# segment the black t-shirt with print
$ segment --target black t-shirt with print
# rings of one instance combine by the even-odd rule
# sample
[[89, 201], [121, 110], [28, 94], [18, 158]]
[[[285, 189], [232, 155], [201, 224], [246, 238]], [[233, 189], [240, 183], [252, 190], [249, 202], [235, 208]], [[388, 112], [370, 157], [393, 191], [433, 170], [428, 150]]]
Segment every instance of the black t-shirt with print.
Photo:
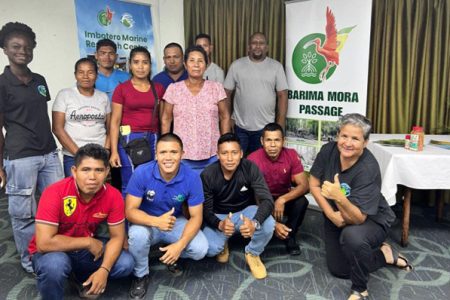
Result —
[[[381, 193], [381, 175], [378, 163], [373, 155], [368, 149], [364, 149], [363, 153], [356, 163], [351, 168], [341, 172], [340, 155], [336, 142], [331, 142], [324, 145], [318, 154], [310, 171], [310, 174], [319, 179], [321, 184], [325, 181], [334, 182], [334, 178], [335, 174], [339, 174], [339, 179], [341, 186], [346, 192], [347, 198], [372, 220], [387, 229], [395, 219], [395, 215], [389, 206], [385, 198]], [[334, 201], [328, 200], [331, 205], [337, 210]]]

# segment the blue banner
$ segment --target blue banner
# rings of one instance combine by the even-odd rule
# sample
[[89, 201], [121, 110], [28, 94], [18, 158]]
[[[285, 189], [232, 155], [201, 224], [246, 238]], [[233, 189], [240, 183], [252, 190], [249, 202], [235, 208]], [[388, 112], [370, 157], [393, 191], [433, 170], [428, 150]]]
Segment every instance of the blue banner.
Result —
[[[93, 57], [96, 50], [96, 42], [101, 39], [107, 38], [113, 40], [117, 45], [118, 60], [117, 63], [118, 67], [125, 70], [130, 50], [138, 46], [146, 47], [150, 52], [152, 56], [152, 61], [155, 61], [153, 28], [151, 14], [151, 7], [146, 5], [131, 3], [114, 0], [75, 0], [76, 15], [78, 28], [78, 37], [81, 57]], [[156, 74], [156, 63], [152, 63], [152, 74]]]

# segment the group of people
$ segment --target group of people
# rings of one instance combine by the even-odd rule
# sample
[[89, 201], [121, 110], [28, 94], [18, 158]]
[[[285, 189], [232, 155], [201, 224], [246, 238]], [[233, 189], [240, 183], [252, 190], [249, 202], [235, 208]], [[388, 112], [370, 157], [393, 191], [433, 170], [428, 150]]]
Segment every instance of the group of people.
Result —
[[[98, 41], [94, 61], [88, 58], [79, 59], [75, 65], [76, 86], [61, 90], [54, 101], [51, 125], [46, 111], [50, 97], [45, 78], [28, 70], [36, 43], [34, 31], [25, 24], [9, 22], [0, 31], [0, 44], [9, 62], [0, 78], [0, 124], [7, 132], [0, 135], [0, 178], [6, 189], [15, 242], [24, 270], [36, 273], [38, 289], [44, 299], [62, 299], [68, 277], [83, 297], [99, 295], [105, 291], [107, 279], [135, 275], [128, 295], [133, 299], [143, 299], [149, 284], [149, 254], [151, 246], [159, 244], [160, 260], [173, 273], [183, 272], [178, 258], [200, 259], [214, 256], [218, 262], [227, 263], [229, 256], [228, 239], [237, 233], [249, 241], [245, 248], [245, 258], [253, 276], [258, 279], [266, 278], [267, 271], [260, 257], [273, 235], [284, 241], [288, 254], [299, 255], [301, 251], [296, 239], [308, 205], [305, 195], [309, 190], [324, 212], [326, 258], [331, 274], [352, 280], [350, 299], [367, 299], [368, 274], [388, 264], [408, 270], [412, 268], [407, 259], [384, 242], [394, 215], [380, 191], [381, 177], [377, 162], [366, 147], [371, 127], [369, 120], [358, 114], [349, 114], [340, 119], [337, 141], [323, 145], [308, 177], [295, 150], [284, 148], [284, 127], [287, 108], [287, 84], [282, 65], [267, 56], [267, 40], [263, 33], [254, 33], [248, 40], [248, 56], [239, 59], [231, 65], [227, 75], [211, 59], [213, 45], [208, 34], [198, 34], [195, 44], [184, 51], [178, 43], [170, 43], [164, 49], [165, 70], [151, 78], [151, 55], [145, 47], [132, 48], [129, 59], [129, 74], [114, 68], [117, 57], [115, 42], [106, 39]], [[131, 159], [127, 149], [130, 141], [145, 139], [150, 150], [151, 160], [137, 166]], [[52, 130], [63, 147], [63, 169], [60, 163]], [[109, 233], [106, 237], [96, 234], [100, 224], [106, 224]], [[42, 192], [38, 208], [34, 197], [36, 189]], [[105, 182], [111, 169], [111, 186]]]

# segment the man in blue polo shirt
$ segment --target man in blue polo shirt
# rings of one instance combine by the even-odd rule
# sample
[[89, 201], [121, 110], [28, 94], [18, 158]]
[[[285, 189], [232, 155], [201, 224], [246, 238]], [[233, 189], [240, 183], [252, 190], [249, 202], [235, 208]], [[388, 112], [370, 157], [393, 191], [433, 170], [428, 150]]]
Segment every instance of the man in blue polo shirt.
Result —
[[165, 64], [164, 70], [153, 77], [153, 81], [160, 83], [164, 86], [165, 90], [172, 83], [178, 82], [187, 79], [188, 75], [184, 67], [183, 60], [183, 50], [181, 46], [177, 43], [172, 42], [166, 45], [164, 49], [164, 55], [163, 59]]
[[[156, 160], [139, 166], [133, 174], [127, 186], [126, 207], [126, 216], [130, 223], [129, 234], [129, 250], [136, 262], [134, 270], [135, 279], [132, 284], [129, 295], [131, 299], [141, 299], [145, 296], [149, 282], [149, 262], [148, 257], [151, 246], [161, 242], [168, 245], [158, 249], [164, 253], [160, 258], [161, 262], [170, 266], [174, 266], [180, 257], [200, 260], [205, 256], [208, 249], [208, 242], [200, 229], [202, 222], [204, 196], [200, 176], [189, 168], [181, 163], [181, 159], [183, 152], [183, 147], [181, 139], [176, 134], [166, 133], [159, 138], [156, 145]], [[187, 203], [190, 217], [188, 221], [183, 215], [182, 209], [183, 203]]]
[[115, 89], [117, 85], [126, 81], [130, 78], [130, 74], [121, 70], [114, 68], [116, 61], [118, 57], [117, 52], [117, 46], [112, 40], [108, 39], [102, 39], [97, 42], [96, 46], [96, 50], [95, 57], [97, 61], [98, 65], [98, 74], [95, 86], [98, 90], [105, 92], [108, 96], [110, 100]]

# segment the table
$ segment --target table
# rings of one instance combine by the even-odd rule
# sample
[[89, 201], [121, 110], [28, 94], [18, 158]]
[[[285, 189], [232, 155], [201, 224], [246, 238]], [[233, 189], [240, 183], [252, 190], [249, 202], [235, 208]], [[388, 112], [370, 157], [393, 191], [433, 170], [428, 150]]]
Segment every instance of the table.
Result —
[[400, 184], [407, 187], [404, 195], [402, 224], [402, 235], [401, 244], [405, 247], [408, 243], [410, 212], [411, 189], [450, 189], [450, 150], [441, 148], [435, 145], [429, 144], [430, 139], [450, 142], [450, 135], [425, 135], [424, 151], [418, 152], [405, 149], [401, 147], [383, 146], [373, 141], [392, 139], [404, 139], [405, 134], [371, 134], [367, 147], [374, 155], [380, 166], [382, 178], [382, 183], [381, 192], [384, 196], [390, 205], [394, 205], [396, 201], [397, 185]]

